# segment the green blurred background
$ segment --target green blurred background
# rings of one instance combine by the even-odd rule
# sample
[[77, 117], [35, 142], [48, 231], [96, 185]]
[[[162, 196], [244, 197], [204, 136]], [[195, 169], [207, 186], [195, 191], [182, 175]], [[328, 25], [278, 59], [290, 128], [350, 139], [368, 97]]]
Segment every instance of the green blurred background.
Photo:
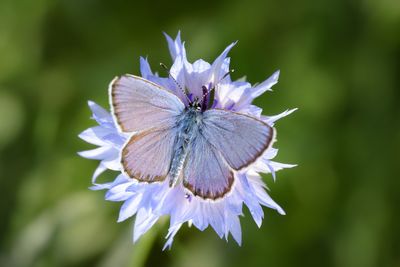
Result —
[[[400, 266], [400, 184], [399, 180], [400, 122], [400, 4], [399, 0], [261, 1], [146, 1], [44, 0], [0, 0], [0, 266], [216, 266]], [[211, 62], [231, 41], [240, 40], [230, 54], [235, 79], [246, 75], [251, 83], [260, 82], [276, 70], [281, 69], [280, 82], [268, 93], [255, 101], [268, 116], [297, 106], [300, 110], [278, 122], [278, 161], [299, 164], [297, 168], [278, 172], [278, 181], [274, 183], [269, 174], [264, 177], [271, 190], [271, 195], [287, 212], [286, 217], [266, 208], [263, 226], [259, 230], [247, 211], [242, 219], [243, 244], [240, 248], [232, 239], [228, 244], [209, 229], [203, 232], [185, 227], [178, 235], [171, 251], [161, 252], [167, 225], [160, 223], [136, 245], [131, 245], [133, 220], [116, 224], [120, 203], [105, 202], [103, 192], [89, 192], [90, 178], [98, 162], [79, 158], [75, 152], [93, 147], [78, 139], [77, 134], [94, 124], [86, 100], [94, 100], [108, 109], [107, 85], [114, 76], [125, 73], [139, 74], [139, 55], [147, 56], [154, 69], [159, 71], [158, 62], [171, 63], [162, 30], [175, 37], [178, 30], [182, 31], [190, 61], [201, 58]], [[111, 172], [100, 177], [102, 181], [111, 180], [115, 174]]]

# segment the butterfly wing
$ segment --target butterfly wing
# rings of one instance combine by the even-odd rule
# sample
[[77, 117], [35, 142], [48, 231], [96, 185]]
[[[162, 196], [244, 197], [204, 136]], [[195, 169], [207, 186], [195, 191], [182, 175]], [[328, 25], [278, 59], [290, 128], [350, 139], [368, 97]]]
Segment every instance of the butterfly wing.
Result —
[[234, 175], [232, 170], [223, 158], [221, 153], [213, 146], [198, 132], [192, 141], [190, 146], [184, 171], [183, 185], [195, 195], [199, 196], [205, 199], [215, 199], [220, 198], [230, 191], [234, 180]]
[[121, 131], [128, 132], [132, 132], [161, 127], [165, 124], [171, 123], [183, 111], [185, 107], [181, 100], [175, 95], [156, 84], [137, 76], [129, 75], [125, 75], [120, 77], [116, 77], [110, 84], [110, 95], [112, 111]]
[[220, 152], [229, 165], [235, 170], [240, 170], [255, 162], [273, 143], [275, 136], [275, 129], [264, 122], [256, 118], [246, 115], [229, 111], [217, 109], [210, 109], [203, 113], [203, 125], [202, 133], [205, 139]]
[[234, 171], [241, 170], [257, 160], [262, 154], [272, 143], [274, 139], [274, 129], [267, 124], [257, 119], [250, 116], [225, 110], [212, 109], [203, 112], [202, 122], [199, 126], [194, 138], [192, 141], [184, 171], [184, 186], [194, 194], [205, 199], [216, 199], [222, 197], [231, 190], [234, 180]]
[[120, 129], [125, 132], [135, 132], [122, 149], [121, 160], [124, 172], [130, 177], [141, 181], [150, 182], [161, 181], [165, 179], [168, 174], [173, 155], [173, 149], [177, 136], [176, 123], [177, 117], [181, 114], [185, 107], [179, 98], [165, 89], [153, 83], [142, 78], [131, 75], [125, 75], [114, 79], [110, 86], [111, 104], [114, 116]]
[[177, 135], [177, 129], [171, 126], [161, 129], [153, 129], [141, 132], [132, 136], [122, 149], [121, 160], [124, 172], [130, 177], [145, 182], [152, 182], [163, 181], [167, 177], [170, 167], [174, 151], [173, 150], [174, 145]]

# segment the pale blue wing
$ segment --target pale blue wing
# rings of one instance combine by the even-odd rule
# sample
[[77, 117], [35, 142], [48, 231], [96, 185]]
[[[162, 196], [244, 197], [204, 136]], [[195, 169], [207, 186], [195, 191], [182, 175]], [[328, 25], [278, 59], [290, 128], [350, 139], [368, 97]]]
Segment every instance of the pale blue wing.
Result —
[[143, 78], [131, 75], [126, 75], [115, 78], [110, 85], [110, 95], [112, 111], [121, 130], [125, 132], [132, 132], [144, 130], [151, 128], [157, 128], [176, 120], [176, 117], [183, 111], [185, 107], [181, 100], [175, 95], [163, 88]]
[[177, 136], [176, 127], [171, 126], [161, 129], [154, 129], [141, 132], [132, 136], [122, 149], [121, 161], [124, 171], [129, 177], [134, 178], [140, 181], [151, 182], [162, 181], [167, 177], [170, 167], [174, 151], [173, 150], [174, 144]]
[[246, 115], [229, 111], [216, 109], [211, 109], [203, 112], [203, 117], [202, 134], [207, 141], [221, 153], [229, 165], [235, 170], [239, 170], [248, 166], [254, 162], [267, 150], [274, 140], [276, 130], [264, 122], [256, 118]]
[[198, 132], [197, 132], [189, 147], [189, 151], [183, 174], [183, 185], [195, 195], [199, 196], [205, 199], [215, 199], [220, 198], [230, 191], [234, 180], [234, 175], [231, 169], [223, 158], [220, 152], [214, 147]]

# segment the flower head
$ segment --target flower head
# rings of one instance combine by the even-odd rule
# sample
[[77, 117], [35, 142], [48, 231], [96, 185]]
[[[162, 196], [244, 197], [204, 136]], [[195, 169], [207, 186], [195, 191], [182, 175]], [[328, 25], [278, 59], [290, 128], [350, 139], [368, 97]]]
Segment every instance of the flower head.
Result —
[[[270, 147], [252, 164], [247, 168], [234, 174], [235, 181], [229, 193], [216, 200], [203, 199], [187, 193], [181, 184], [170, 186], [168, 180], [152, 183], [145, 183], [129, 177], [123, 172], [121, 164], [121, 151], [130, 134], [119, 131], [118, 123], [110, 113], [93, 102], [89, 102], [89, 106], [98, 125], [82, 132], [79, 137], [87, 142], [99, 147], [95, 149], [79, 153], [82, 157], [99, 160], [100, 164], [93, 174], [91, 190], [98, 190], [106, 189], [106, 200], [123, 202], [119, 215], [118, 222], [123, 221], [136, 215], [133, 240], [136, 241], [154, 225], [162, 215], [170, 215], [170, 224], [165, 247], [171, 247], [174, 237], [183, 224], [187, 222], [202, 231], [211, 225], [220, 238], [227, 238], [231, 234], [238, 244], [241, 245], [241, 228], [239, 218], [242, 213], [243, 204], [247, 206], [256, 224], [260, 227], [264, 216], [262, 206], [266, 206], [277, 211], [281, 214], [285, 214], [282, 208], [272, 200], [266, 191], [266, 186], [261, 178], [260, 173], [271, 173], [275, 180], [275, 172], [281, 169], [296, 166], [272, 161], [279, 150]], [[290, 114], [294, 110], [287, 110], [279, 115], [271, 116], [262, 116], [262, 109], [252, 104], [253, 99], [270, 90], [273, 85], [278, 82], [279, 71], [275, 72], [271, 77], [256, 86], [244, 81], [232, 81], [229, 74], [229, 67], [230, 59], [227, 55], [235, 43], [230, 44], [212, 64], [200, 59], [191, 64], [187, 59], [185, 48], [178, 33], [175, 40], [166, 35], [169, 48], [173, 63], [168, 77], [161, 77], [153, 73], [147, 60], [140, 57], [140, 68], [142, 77], [170, 91], [180, 98], [185, 105], [189, 105], [190, 101], [203, 98], [205, 90], [215, 89], [212, 108], [229, 110], [255, 117], [262, 120], [271, 126], [279, 119]], [[107, 169], [120, 172], [113, 182], [102, 184], [96, 183], [96, 178]]]

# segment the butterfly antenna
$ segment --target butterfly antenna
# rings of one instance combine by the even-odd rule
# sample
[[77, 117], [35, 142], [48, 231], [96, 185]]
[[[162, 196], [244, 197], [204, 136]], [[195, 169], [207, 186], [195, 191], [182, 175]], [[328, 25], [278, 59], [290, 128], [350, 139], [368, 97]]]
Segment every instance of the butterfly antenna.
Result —
[[187, 99], [189, 102], [190, 103], [192, 102], [188, 96], [187, 96], [186, 92], [182, 87], [172, 75], [169, 70], [167, 66], [163, 63], [160, 63], [160, 66], [167, 72], [169, 76], [174, 82], [176, 84], [183, 94]]
[[204, 94], [203, 92], [203, 94], [200, 104], [204, 103], [203, 102], [211, 91], [215, 89], [220, 82], [222, 81], [229, 75], [235, 71], [236, 70], [232, 69], [230, 70], [226, 73], [223, 76], [214, 86], [207, 90], [205, 86], [204, 85], [202, 86]]

